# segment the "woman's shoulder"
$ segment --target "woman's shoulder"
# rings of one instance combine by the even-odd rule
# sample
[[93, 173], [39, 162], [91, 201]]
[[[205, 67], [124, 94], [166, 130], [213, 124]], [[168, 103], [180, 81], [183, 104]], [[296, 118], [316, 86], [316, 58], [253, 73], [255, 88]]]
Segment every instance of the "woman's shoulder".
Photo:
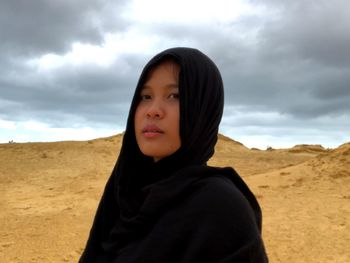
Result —
[[188, 200], [188, 206], [194, 213], [197, 212], [203, 215], [210, 214], [225, 215], [225, 217], [233, 216], [236, 218], [241, 216], [246, 217], [255, 217], [253, 209], [251, 205], [251, 191], [249, 195], [246, 194], [247, 190], [246, 188], [242, 189], [235, 182], [227, 173], [218, 172], [205, 176], [201, 177], [193, 183], [193, 190]]
[[[176, 218], [187, 218], [186, 222], [190, 224], [192, 219], [196, 222], [230, 225], [230, 226], [250, 223], [261, 230], [261, 211], [259, 205], [251, 191], [238, 174], [231, 168], [219, 168], [207, 166], [192, 166], [181, 171], [178, 175], [177, 180], [173, 179], [170, 184], [162, 185], [162, 189], [166, 189], [166, 194], [173, 197], [171, 202], [167, 202], [167, 210]], [[175, 192], [175, 194], [170, 193]]]
[[182, 224], [186, 225], [185, 229], [198, 229], [199, 232], [206, 231], [209, 236], [208, 240], [220, 239], [223, 238], [231, 244], [239, 244], [243, 239], [247, 241], [251, 239], [255, 241], [260, 239], [260, 228], [261, 224], [260, 211], [255, 209], [251, 204], [250, 195], [246, 196], [244, 192], [235, 183], [235, 179], [232, 179], [228, 174], [220, 172], [212, 173], [201, 177], [192, 184], [191, 192], [182, 203], [176, 213], [179, 217], [176, 216]]

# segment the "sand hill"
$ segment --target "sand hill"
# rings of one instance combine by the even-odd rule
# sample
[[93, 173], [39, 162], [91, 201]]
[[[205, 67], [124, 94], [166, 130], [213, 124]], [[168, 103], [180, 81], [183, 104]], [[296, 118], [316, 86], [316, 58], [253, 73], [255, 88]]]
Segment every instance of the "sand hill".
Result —
[[[115, 162], [121, 143], [121, 135], [81, 142], [29, 143], [21, 144], [13, 143], [0, 145], [0, 262], [76, 262], [85, 244], [98, 201]], [[252, 189], [261, 203], [264, 216], [264, 237], [271, 262], [293, 263], [298, 262], [350, 262], [350, 252], [348, 248], [350, 240], [350, 142], [332, 150], [328, 150], [318, 145], [298, 145], [290, 149], [270, 149], [266, 151], [249, 149], [240, 143], [224, 136], [220, 136], [215, 155], [210, 161], [210, 165], [223, 166], [232, 166], [237, 170]]]

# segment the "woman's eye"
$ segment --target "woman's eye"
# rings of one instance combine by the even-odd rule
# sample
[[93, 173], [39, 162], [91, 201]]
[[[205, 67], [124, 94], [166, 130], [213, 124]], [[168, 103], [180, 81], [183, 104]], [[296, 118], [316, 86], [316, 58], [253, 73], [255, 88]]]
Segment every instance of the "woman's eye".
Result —
[[143, 94], [141, 94], [140, 99], [143, 100], [147, 100], [151, 99], [151, 96], [146, 94], [141, 95]]
[[174, 99], [179, 99], [179, 94], [177, 93], [173, 93], [169, 95], [169, 98]]

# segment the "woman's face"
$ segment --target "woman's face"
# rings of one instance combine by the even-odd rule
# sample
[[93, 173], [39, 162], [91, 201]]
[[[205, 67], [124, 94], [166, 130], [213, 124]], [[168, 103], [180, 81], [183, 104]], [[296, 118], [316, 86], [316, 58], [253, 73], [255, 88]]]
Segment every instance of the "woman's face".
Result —
[[136, 109], [134, 121], [136, 139], [139, 147], [142, 153], [147, 156], [153, 157], [154, 161], [157, 161], [176, 152], [181, 147], [181, 142], [179, 128], [180, 117], [179, 116], [179, 88], [178, 84], [179, 74], [179, 66], [174, 62], [169, 60], [163, 62], [150, 70], [148, 77], [140, 93], [140, 101]]

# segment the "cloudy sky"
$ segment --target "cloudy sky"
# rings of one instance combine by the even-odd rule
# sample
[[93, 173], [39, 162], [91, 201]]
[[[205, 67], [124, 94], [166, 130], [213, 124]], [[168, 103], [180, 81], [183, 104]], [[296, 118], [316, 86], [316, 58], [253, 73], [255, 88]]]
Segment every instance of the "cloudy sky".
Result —
[[350, 141], [350, 2], [346, 0], [292, 0], [288, 1], [270, 0], [235, 1], [231, 0], [179, 0], [175, 1], [149, 0], [34, 0], [2, 0], [0, 7], [0, 143], [38, 141], [84, 140], [112, 135], [124, 131], [130, 101], [140, 72], [144, 65], [152, 56], [166, 48], [177, 46], [186, 46], [198, 48], [214, 60], [223, 75], [225, 87], [225, 111], [220, 132], [251, 147], [265, 149], [268, 145], [275, 148], [288, 147], [301, 143], [318, 144], [332, 148]]

